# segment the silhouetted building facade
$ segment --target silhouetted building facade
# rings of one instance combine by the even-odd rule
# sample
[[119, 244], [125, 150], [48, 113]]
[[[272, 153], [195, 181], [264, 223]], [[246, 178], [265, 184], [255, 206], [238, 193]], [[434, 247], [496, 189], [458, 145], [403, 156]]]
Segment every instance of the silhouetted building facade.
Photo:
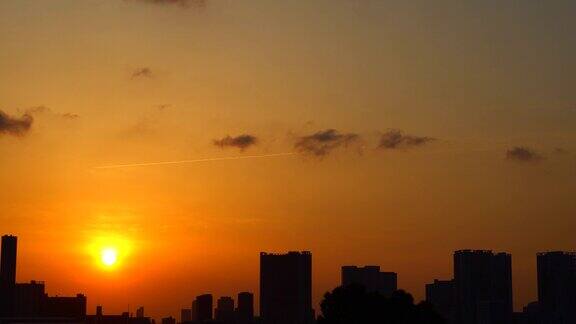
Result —
[[96, 315], [87, 315], [85, 318], [85, 323], [88, 324], [153, 324], [153, 320], [148, 317], [131, 317], [128, 312], [124, 312], [118, 315], [105, 315], [103, 312], [102, 306], [97, 306]]
[[218, 322], [223, 323], [233, 323], [235, 315], [234, 310], [234, 299], [230, 297], [224, 296], [217, 299], [217, 305], [215, 311], [215, 318]]
[[523, 312], [514, 312], [513, 324], [541, 324], [538, 302], [531, 302], [523, 308]]
[[455, 289], [453, 280], [434, 280], [434, 282], [426, 285], [426, 301], [434, 306], [434, 309], [445, 319], [447, 323], [455, 323]]
[[0, 261], [0, 317], [14, 316], [14, 299], [16, 279], [17, 242], [17, 237], [10, 235], [4, 235], [1, 240]]
[[249, 324], [253, 323], [254, 319], [254, 295], [249, 292], [242, 292], [238, 294], [238, 299], [236, 311], [236, 318], [237, 324]]
[[343, 266], [341, 270], [341, 283], [343, 287], [352, 284], [358, 284], [364, 286], [369, 291], [377, 292], [385, 296], [390, 296], [393, 292], [397, 290], [397, 274], [394, 272], [381, 272], [379, 266], [367, 266], [363, 267], [349, 266]]
[[290, 252], [286, 254], [278, 254], [260, 253], [260, 310], [261, 318], [265, 324], [307, 324], [312, 322], [314, 318], [312, 306], [311, 290], [312, 280], [312, 257], [310, 252]]
[[180, 319], [181, 323], [189, 322], [192, 321], [192, 310], [190, 309], [181, 309], [181, 314]]
[[512, 322], [513, 305], [512, 300], [512, 286], [511, 255], [504, 253], [495, 254], [491, 251], [479, 250], [461, 250], [454, 253], [454, 282], [456, 302], [456, 322], [460, 324], [507, 324]]
[[138, 307], [136, 311], [136, 317], [141, 318], [145, 317], [144, 316], [144, 307], [142, 306], [140, 307]]
[[538, 303], [543, 324], [561, 324], [576, 323], [576, 253], [572, 252], [557, 252], [538, 253], [537, 258], [538, 298]]
[[169, 316], [169, 317], [162, 318], [161, 323], [162, 324], [176, 324], [176, 319], [173, 317]]
[[210, 294], [205, 294], [203, 295], [197, 296], [195, 300], [196, 316], [195, 320], [200, 322], [204, 322], [209, 321], [213, 319], [213, 296]]

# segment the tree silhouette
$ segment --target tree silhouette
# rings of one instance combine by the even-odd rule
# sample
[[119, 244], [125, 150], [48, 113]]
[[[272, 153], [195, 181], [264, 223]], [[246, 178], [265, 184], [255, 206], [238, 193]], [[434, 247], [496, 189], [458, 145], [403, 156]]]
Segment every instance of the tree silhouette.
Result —
[[400, 290], [393, 293], [390, 297], [386, 297], [376, 292], [368, 292], [362, 285], [350, 285], [348, 286], [335, 288], [332, 292], [327, 292], [321, 304], [322, 315], [318, 319], [318, 324], [421, 324], [446, 324], [440, 315], [436, 313], [431, 305], [425, 302], [415, 305], [413, 298], [410, 294]]

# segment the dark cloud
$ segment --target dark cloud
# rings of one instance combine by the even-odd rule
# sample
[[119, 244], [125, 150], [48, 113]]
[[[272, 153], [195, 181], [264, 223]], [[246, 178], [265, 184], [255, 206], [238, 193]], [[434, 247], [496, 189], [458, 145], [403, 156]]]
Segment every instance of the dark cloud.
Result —
[[405, 134], [399, 130], [390, 130], [385, 133], [381, 135], [379, 144], [377, 148], [384, 149], [406, 149], [408, 148], [422, 146], [436, 139], [429, 137], [421, 136], [417, 136]]
[[241, 150], [244, 150], [251, 146], [257, 144], [258, 140], [255, 136], [247, 134], [243, 134], [238, 136], [233, 137], [229, 135], [220, 139], [213, 140], [214, 145], [218, 146], [221, 148], [233, 147], [238, 148]]
[[538, 161], [543, 159], [543, 156], [537, 152], [529, 148], [521, 146], [519, 146], [511, 149], [507, 150], [506, 154], [506, 158], [509, 160], [521, 162], [533, 162]]
[[329, 154], [334, 150], [341, 147], [346, 148], [355, 143], [358, 143], [360, 139], [359, 135], [352, 133], [340, 133], [334, 129], [326, 129], [328, 130], [319, 131], [313, 134], [307, 136], [299, 137], [294, 145], [294, 147], [298, 152], [319, 157], [323, 157]]
[[132, 73], [131, 76], [133, 79], [138, 78], [149, 78], [153, 77], [153, 73], [151, 69], [147, 67], [136, 68]]
[[0, 135], [4, 134], [16, 136], [24, 136], [31, 128], [33, 122], [33, 118], [31, 114], [27, 113], [23, 114], [20, 118], [11, 116], [0, 110]]
[[134, 1], [144, 3], [154, 4], [161, 5], [176, 5], [184, 7], [203, 8], [207, 5], [207, 0], [132, 0]]

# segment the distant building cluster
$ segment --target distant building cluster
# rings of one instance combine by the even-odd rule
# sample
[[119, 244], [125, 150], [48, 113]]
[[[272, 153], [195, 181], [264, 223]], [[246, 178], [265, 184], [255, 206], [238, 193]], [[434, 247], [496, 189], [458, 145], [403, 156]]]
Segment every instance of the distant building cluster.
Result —
[[432, 304], [436, 310], [451, 324], [490, 324], [494, 323], [531, 324], [576, 324], [576, 253], [564, 252], [547, 252], [537, 254], [538, 301], [530, 303], [520, 312], [513, 312], [512, 271], [511, 255], [506, 253], [495, 253], [483, 250], [462, 250], [454, 252], [454, 278], [450, 280], [436, 280], [426, 286], [426, 301]]
[[[522, 312], [513, 312], [512, 265], [511, 254], [482, 250], [461, 250], [454, 253], [454, 265], [453, 280], [435, 280], [426, 286], [426, 301], [449, 324], [576, 324], [576, 253], [564, 252], [547, 252], [537, 254], [538, 300], [527, 305]], [[235, 299], [230, 296], [219, 297], [214, 304], [213, 294], [202, 294], [193, 299], [189, 308], [182, 308], [179, 321], [171, 316], [161, 319], [161, 324], [314, 324], [317, 317], [312, 306], [312, 253], [305, 251], [282, 254], [260, 253], [260, 316], [255, 316], [254, 305], [254, 294], [250, 292], [240, 292]], [[75, 323], [82, 324], [155, 324], [154, 320], [145, 316], [143, 307], [137, 308], [135, 317], [127, 312], [117, 315], [105, 315], [101, 306], [97, 306], [95, 315], [86, 315], [86, 296], [81, 294], [71, 297], [51, 297], [46, 294], [44, 282], [16, 283], [17, 237], [6, 235], [2, 238], [0, 268], [0, 324], [24, 323], [37, 324]], [[349, 265], [341, 267], [341, 286], [360, 285], [368, 292], [390, 297], [398, 288], [397, 272], [382, 272], [379, 266], [370, 265], [361, 267]]]

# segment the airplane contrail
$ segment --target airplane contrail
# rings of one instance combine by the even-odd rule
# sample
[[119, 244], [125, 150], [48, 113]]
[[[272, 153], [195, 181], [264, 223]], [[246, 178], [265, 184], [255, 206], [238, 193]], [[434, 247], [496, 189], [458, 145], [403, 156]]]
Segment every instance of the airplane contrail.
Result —
[[260, 155], [254, 155], [240, 156], [228, 157], [210, 158], [198, 159], [186, 160], [170, 161], [148, 162], [141, 163], [123, 164], [110, 165], [98, 166], [94, 169], [105, 169], [126, 168], [130, 167], [151, 166], [161, 165], [180, 164], [191, 163], [210, 162], [214, 161], [237, 160], [243, 159], [262, 158], [277, 157], [294, 155], [297, 153], [291, 152], [286, 152], [284, 153], [279, 153]]

